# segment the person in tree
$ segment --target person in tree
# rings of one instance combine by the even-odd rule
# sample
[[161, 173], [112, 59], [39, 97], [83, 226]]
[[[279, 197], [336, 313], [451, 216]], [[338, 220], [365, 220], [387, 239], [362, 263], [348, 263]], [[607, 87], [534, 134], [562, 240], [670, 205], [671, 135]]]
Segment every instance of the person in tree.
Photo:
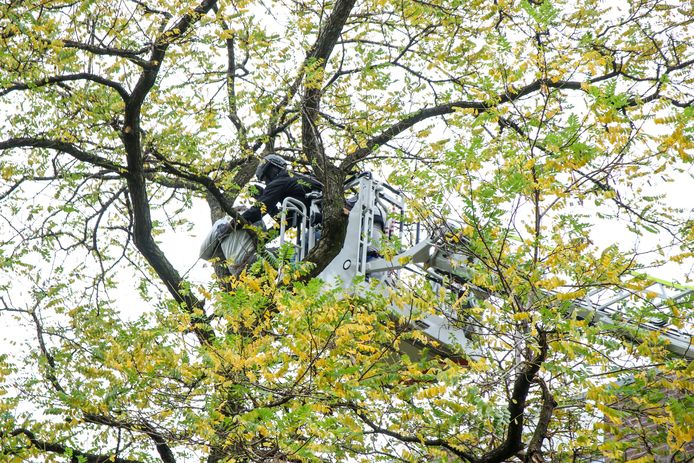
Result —
[[[322, 185], [312, 177], [294, 173], [290, 174], [287, 169], [288, 165], [287, 161], [275, 154], [269, 154], [260, 163], [256, 171], [256, 178], [267, 185], [254, 196], [257, 204], [246, 209], [239, 215], [256, 230], [265, 229], [262, 217], [266, 213], [273, 217], [279, 213], [281, 203], [288, 197], [298, 199], [309, 209], [311, 199], [307, 195], [312, 192], [320, 191]], [[239, 226], [238, 222], [230, 217], [224, 217], [216, 222], [202, 244], [200, 252], [200, 257], [207, 260], [212, 260], [223, 256], [232, 275], [239, 276], [246, 267], [256, 260], [257, 256], [255, 252], [256, 242], [256, 237], [252, 230], [246, 227]]]
[[246, 210], [241, 217], [249, 223], [254, 223], [260, 220], [265, 213], [274, 218], [279, 212], [281, 203], [288, 197], [294, 198], [302, 202], [308, 212], [310, 205], [309, 193], [322, 190], [322, 185], [315, 178], [297, 173], [288, 173], [288, 162], [277, 154], [268, 154], [258, 165], [255, 175], [259, 181], [265, 183], [265, 188], [257, 198], [257, 204]]

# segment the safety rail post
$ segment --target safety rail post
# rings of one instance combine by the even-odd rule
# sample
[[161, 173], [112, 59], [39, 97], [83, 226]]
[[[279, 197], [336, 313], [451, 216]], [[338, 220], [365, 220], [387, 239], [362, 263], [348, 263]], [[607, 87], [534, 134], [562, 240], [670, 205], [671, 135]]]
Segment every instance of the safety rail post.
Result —
[[316, 195], [310, 196], [311, 202], [309, 208], [307, 219], [307, 223], [308, 241], [307, 246], [305, 251], [307, 255], [310, 250], [315, 246], [316, 242], [316, 228], [313, 222], [314, 214], [318, 215], [320, 212], [322, 204], [322, 194], [318, 193]]
[[307, 224], [308, 220], [305, 205], [300, 201], [294, 198], [288, 197], [283, 200], [281, 207], [280, 224], [280, 246], [284, 244], [287, 225], [287, 212], [294, 212], [295, 216], [297, 233], [297, 243], [293, 244], [296, 254], [297, 260], [303, 260], [307, 252], [304, 245], [303, 235], [308, 229]]
[[[368, 193], [362, 202], [363, 207], [368, 209], [368, 217], [362, 222], [366, 224], [360, 228], [360, 238], [366, 242], [360, 250], [361, 262], [360, 273], [366, 274], [369, 270], [367, 264], [367, 257], [368, 247], [372, 244], [373, 230], [375, 223], [376, 210], [380, 207], [385, 227], [389, 221], [390, 211], [396, 208], [399, 218], [398, 239], [402, 240], [403, 234], [405, 205], [402, 197], [402, 193], [386, 183], [374, 179], [370, 176], [364, 176], [361, 180], [365, 183], [361, 187], [361, 191], [367, 191]], [[388, 226], [385, 231], [388, 238], [393, 238]], [[395, 271], [399, 274], [399, 269]], [[360, 198], [363, 193], [360, 192]]]

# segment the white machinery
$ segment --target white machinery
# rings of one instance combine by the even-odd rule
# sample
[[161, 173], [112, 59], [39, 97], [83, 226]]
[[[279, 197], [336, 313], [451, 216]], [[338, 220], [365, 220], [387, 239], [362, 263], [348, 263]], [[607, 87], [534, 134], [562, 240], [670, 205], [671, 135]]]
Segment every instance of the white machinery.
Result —
[[[449, 289], [483, 298], [490, 296], [482, 289], [468, 285], [471, 270], [468, 265], [473, 259], [472, 255], [445, 252], [443, 237], [428, 237], [420, 241], [418, 235], [413, 245], [389, 259], [373, 258], [368, 251], [371, 243], [377, 211], [392, 211], [391, 215], [400, 217], [398, 230], [390, 230], [403, 239], [404, 200], [400, 193], [385, 183], [373, 179], [369, 173], [364, 173], [347, 183], [346, 190], [356, 190], [358, 198], [349, 214], [345, 244], [339, 253], [319, 276], [329, 284], [351, 287], [355, 277], [359, 275], [378, 280], [378, 286], [384, 291], [388, 291], [389, 279], [399, 279], [401, 270], [406, 269], [425, 275], [435, 281], [446, 281]], [[575, 316], [613, 327], [621, 336], [635, 339], [639, 337], [638, 333], [657, 332], [670, 352], [690, 360], [694, 359], [690, 320], [677, 324], [665, 316], [649, 320], [633, 320], [628, 313], [633, 301], [650, 304], [654, 309], [694, 303], [694, 288], [679, 285], [644, 276], [638, 276], [639, 288], [617, 292], [598, 289], [572, 304]], [[418, 313], [410, 306], [400, 307], [393, 305], [392, 310], [402, 321], [425, 333], [446, 355], [456, 357], [462, 352], [473, 358], [477, 355], [469, 349], [464, 324], [451, 313]], [[320, 196], [312, 198], [311, 208], [307, 212], [303, 203], [289, 197], [282, 205], [280, 238], [282, 243], [288, 242], [286, 224], [288, 216], [297, 230], [292, 244], [298, 259], [303, 259], [315, 244], [319, 230]], [[416, 355], [418, 346], [409, 346]]]

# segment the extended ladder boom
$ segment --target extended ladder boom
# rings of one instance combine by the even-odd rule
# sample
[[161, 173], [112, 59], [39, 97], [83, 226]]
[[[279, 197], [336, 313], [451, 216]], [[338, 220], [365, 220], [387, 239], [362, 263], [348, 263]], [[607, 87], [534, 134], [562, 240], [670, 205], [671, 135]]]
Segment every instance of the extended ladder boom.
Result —
[[[637, 341], [642, 332], [657, 332], [661, 338], [667, 342], [665, 347], [673, 353], [694, 360], [694, 348], [692, 335], [686, 329], [687, 320], [673, 320], [671, 314], [674, 308], [691, 305], [694, 300], [694, 289], [639, 274], [635, 279], [637, 287], [633, 289], [623, 289], [617, 292], [597, 290], [574, 303], [574, 309], [579, 317], [614, 326], [627, 337]], [[636, 320], [629, 313], [634, 304], [647, 305], [655, 315], [651, 318]]]
[[[468, 283], [472, 280], [472, 254], [447, 252], [438, 243], [439, 239], [430, 237], [422, 240], [390, 259], [370, 257], [368, 251], [371, 244], [377, 208], [401, 217], [398, 233], [403, 235], [404, 201], [401, 194], [386, 184], [375, 180], [367, 173], [357, 177], [345, 187], [358, 190], [358, 198], [349, 215], [346, 239], [343, 248], [319, 276], [327, 282], [352, 287], [353, 278], [360, 275], [377, 279], [385, 291], [389, 284], [386, 274], [397, 274], [401, 269], [415, 267], [418, 271], [443, 280], [445, 276], [459, 291], [462, 287], [478, 298], [494, 297], [482, 288], [475, 288]], [[636, 341], [646, 333], [656, 332], [664, 342], [666, 348], [675, 354], [690, 360], [694, 359], [690, 320], [673, 320], [670, 314], [677, 312], [677, 307], [690, 307], [694, 301], [694, 288], [683, 286], [638, 274], [625, 285], [627, 289], [616, 291], [599, 289], [572, 303], [569, 308], [577, 317], [609, 326], [621, 336]], [[470, 351], [465, 333], [454, 314], [417, 314], [412, 307], [392, 307], [392, 311], [405, 320], [415, 320], [412, 325], [440, 344], [449, 352], [465, 351], [468, 356], [476, 357], [475, 353]], [[298, 240], [307, 239], [311, 242], [297, 244], [302, 258], [314, 244], [313, 219], [304, 216], [300, 221], [305, 229], [298, 231]], [[653, 319], [634, 319], [634, 308], [648, 304]], [[286, 204], [285, 209], [292, 209], [293, 213], [306, 215], [308, 211], [297, 211], [298, 206]], [[546, 296], [556, 296], [547, 291]]]
[[[667, 313], [678, 306], [691, 305], [694, 301], [694, 288], [684, 286], [660, 280], [644, 275], [637, 275], [627, 286], [634, 287], [616, 292], [604, 289], [595, 290], [584, 297], [573, 302], [571, 307], [578, 318], [613, 326], [621, 335], [635, 341], [646, 332], [656, 332], [666, 343], [665, 347], [672, 352], [689, 359], [694, 359], [694, 348], [692, 335], [684, 328], [688, 320], [674, 320]], [[367, 273], [404, 268], [407, 263], [432, 268], [444, 275], [463, 282], [471, 280], [472, 272], [468, 265], [471, 259], [469, 255], [444, 252], [430, 238], [421, 242], [390, 260], [380, 259], [367, 264]], [[648, 305], [654, 314], [652, 318], [635, 320], [632, 312], [635, 305]], [[471, 288], [476, 295], [485, 294], [483, 290]]]

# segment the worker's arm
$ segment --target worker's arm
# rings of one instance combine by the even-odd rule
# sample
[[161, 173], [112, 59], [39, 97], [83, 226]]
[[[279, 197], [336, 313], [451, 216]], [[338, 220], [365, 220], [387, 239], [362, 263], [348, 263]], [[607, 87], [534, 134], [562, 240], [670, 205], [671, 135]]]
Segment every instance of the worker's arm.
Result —
[[[269, 214], [274, 217], [279, 211], [277, 204], [285, 199], [290, 177], [281, 177], [269, 183], [257, 199], [258, 202], [265, 206], [265, 213]], [[263, 213], [262, 206], [254, 205], [245, 211], [242, 215], [243, 219], [250, 223], [254, 223], [262, 219]]]

